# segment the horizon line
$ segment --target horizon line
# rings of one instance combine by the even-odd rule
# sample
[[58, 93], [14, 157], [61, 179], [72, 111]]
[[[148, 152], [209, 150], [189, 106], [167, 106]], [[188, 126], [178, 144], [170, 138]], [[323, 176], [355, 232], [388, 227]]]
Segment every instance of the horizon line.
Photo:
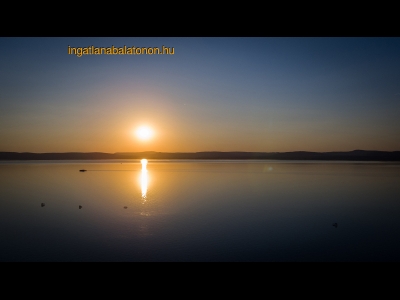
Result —
[[176, 152], [158, 151], [149, 150], [145, 151], [118, 152], [112, 152], [90, 151], [79, 151], [57, 152], [42, 152], [20, 151], [0, 151], [0, 153], [21, 153], [44, 154], [56, 154], [79, 153], [91, 153], [114, 154], [121, 154], [144, 153], [168, 153], [172, 154], [189, 153], [267, 153], [271, 154], [276, 153], [292, 153], [296, 152], [321, 153], [337, 153], [362, 151], [367, 152], [399, 152], [400, 150], [395, 150], [391, 151], [385, 150], [373, 150], [356, 149], [352, 150], [328, 151], [317, 151], [303, 150], [281, 151], [269, 151], [271, 152], [263, 151], [238, 151], [236, 150], [228, 151], [212, 150], [194, 151]]
[[13, 153], [28, 154], [26, 153], [33, 154], [77, 154], [75, 153], [84, 154], [91, 154], [95, 153], [106, 154], [123, 154], [146, 153], [155, 153], [178, 154], [184, 154], [207, 153], [263, 153], [267, 154], [290, 153], [322, 153], [320, 154], [327, 153], [338, 153], [361, 152], [400, 152], [400, 150], [395, 150], [391, 151], [385, 150], [375, 150], [353, 149], [355, 150], [342, 151], [344, 150], [336, 151], [313, 151], [303, 150], [281, 151], [273, 151], [269, 152], [263, 151], [229, 151], [209, 150], [190, 152], [175, 152], [153, 151], [140, 151], [132, 152], [134, 151], [128, 152], [112, 152], [90, 151], [85, 152], [81, 151], [55, 152], [36, 152], [22, 151], [24, 152], [16, 151], [0, 151], [0, 153]]

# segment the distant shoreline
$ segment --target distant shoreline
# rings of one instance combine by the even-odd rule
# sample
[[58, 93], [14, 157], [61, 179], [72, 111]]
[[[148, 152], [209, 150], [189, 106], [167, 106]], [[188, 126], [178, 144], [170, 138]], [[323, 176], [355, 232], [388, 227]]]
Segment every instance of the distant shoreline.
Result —
[[12, 152], [0, 152], [0, 160], [81, 160], [138, 159], [146, 158], [147, 159], [171, 159], [210, 160], [219, 160], [223, 159], [230, 160], [303, 160], [313, 161], [315, 160], [324, 161], [400, 161], [400, 151], [395, 151], [391, 152], [383, 151], [354, 150], [346, 152], [309, 152], [305, 151], [283, 152], [219, 152], [215, 151], [203, 152], [191, 152], [179, 153], [157, 152], [150, 151], [144, 152], [114, 153], [90, 152], [46, 153]]

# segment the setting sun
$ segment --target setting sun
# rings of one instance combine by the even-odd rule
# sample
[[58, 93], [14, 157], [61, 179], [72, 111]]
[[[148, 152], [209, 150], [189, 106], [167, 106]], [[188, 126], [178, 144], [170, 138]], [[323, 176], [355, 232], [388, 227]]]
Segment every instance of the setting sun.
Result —
[[153, 132], [151, 128], [147, 126], [141, 126], [136, 130], [136, 134], [138, 138], [142, 140], [146, 140], [150, 139], [153, 135]]

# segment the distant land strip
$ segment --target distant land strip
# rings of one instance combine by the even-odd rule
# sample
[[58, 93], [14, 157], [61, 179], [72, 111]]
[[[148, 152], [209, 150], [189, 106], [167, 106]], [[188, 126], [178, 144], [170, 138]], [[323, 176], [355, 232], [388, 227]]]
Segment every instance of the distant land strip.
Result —
[[313, 160], [340, 161], [400, 161], [400, 151], [394, 151], [392, 152], [380, 151], [355, 150], [346, 152], [309, 152], [305, 151], [285, 152], [220, 152], [216, 151], [202, 152], [182, 153], [152, 152], [154, 151], [140, 152], [124, 152], [112, 153], [90, 152], [86, 153], [82, 152], [54, 153], [4, 152], [0, 152], [0, 160], [93, 160], [116, 159], [194, 159], [204, 159], [211, 160], [215, 159], [238, 160]]

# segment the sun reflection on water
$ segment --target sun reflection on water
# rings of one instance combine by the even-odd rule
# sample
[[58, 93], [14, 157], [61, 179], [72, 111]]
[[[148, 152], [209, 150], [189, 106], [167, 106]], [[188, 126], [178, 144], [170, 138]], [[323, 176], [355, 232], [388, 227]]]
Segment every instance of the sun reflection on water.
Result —
[[142, 199], [142, 203], [146, 202], [147, 198], [148, 179], [147, 166], [147, 162], [149, 162], [145, 159], [142, 159], [141, 162], [142, 166], [141, 177], [141, 183]]

